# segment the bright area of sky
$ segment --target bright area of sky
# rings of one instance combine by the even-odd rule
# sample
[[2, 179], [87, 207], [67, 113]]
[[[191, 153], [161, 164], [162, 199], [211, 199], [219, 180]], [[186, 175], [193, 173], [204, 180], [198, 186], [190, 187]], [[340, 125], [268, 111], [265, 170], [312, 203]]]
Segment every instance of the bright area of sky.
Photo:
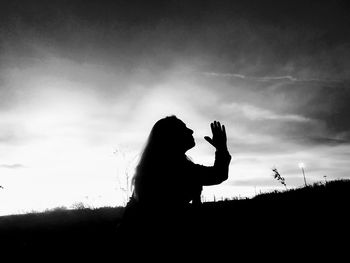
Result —
[[[214, 39], [221, 34], [215, 30], [219, 23], [206, 32], [203, 26], [193, 41], [186, 44], [187, 50], [180, 50], [164, 37], [167, 27], [176, 28], [177, 24], [166, 24], [151, 31], [138, 30], [137, 37], [131, 40], [130, 48], [120, 44], [118, 36], [98, 40], [101, 36], [98, 26], [85, 25], [78, 19], [69, 21], [76, 27], [67, 37], [63, 33], [68, 27], [56, 33], [63, 39], [50, 36], [42, 38], [43, 32], [17, 21], [12, 32], [1, 42], [0, 173], [0, 215], [43, 210], [60, 206], [70, 207], [79, 202], [92, 207], [124, 205], [126, 200], [126, 177], [131, 177], [138, 158], [152, 126], [160, 118], [174, 114], [185, 122], [194, 132], [196, 147], [187, 152], [194, 162], [206, 165], [213, 165], [215, 150], [202, 138], [210, 133], [210, 122], [217, 120], [225, 124], [232, 158], [228, 180], [218, 186], [204, 187], [203, 200], [216, 198], [251, 197], [257, 193], [284, 188], [273, 176], [272, 168], [276, 167], [285, 180], [288, 188], [303, 186], [304, 182], [299, 163], [303, 162], [307, 183], [348, 177], [350, 152], [347, 114], [349, 91], [345, 89], [347, 60], [341, 58], [348, 50], [340, 44], [324, 53], [322, 47], [315, 56], [304, 56], [315, 36], [300, 44], [302, 48], [293, 50], [297, 56], [278, 58], [273, 51], [280, 46], [265, 41], [273, 29], [281, 43], [294, 42], [276, 28], [266, 24], [265, 31], [257, 31], [243, 20], [231, 34], [238, 38], [232, 44], [232, 50], [238, 49], [239, 55], [223, 49], [232, 60], [224, 59], [214, 52], [221, 44], [216, 41], [206, 44], [205, 39]], [[329, 66], [337, 60], [340, 70], [335, 77], [329, 71]], [[141, 47], [144, 43], [147, 53], [135, 54], [134, 50]], [[132, 63], [120, 54], [130, 49]], [[181, 27], [177, 32], [180, 37], [188, 36]], [[321, 54], [326, 62], [322, 65], [316, 57]], [[249, 28], [249, 33], [241, 32], [238, 28]], [[288, 33], [299, 37], [299, 33], [292, 30]], [[249, 40], [250, 49], [241, 44]], [[186, 57], [192, 50], [195, 55]], [[144, 32], [151, 34], [151, 41]], [[164, 64], [164, 59], [173, 61]]]

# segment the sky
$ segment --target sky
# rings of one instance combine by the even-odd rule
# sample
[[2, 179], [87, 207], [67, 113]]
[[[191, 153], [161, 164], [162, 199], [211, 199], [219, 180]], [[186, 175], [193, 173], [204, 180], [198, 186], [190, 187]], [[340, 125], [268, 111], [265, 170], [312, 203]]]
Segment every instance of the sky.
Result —
[[215, 150], [202, 138], [210, 133], [210, 122], [217, 120], [226, 125], [229, 149], [232, 156], [229, 179], [220, 185], [203, 188], [203, 199], [242, 197], [250, 197], [261, 192], [284, 189], [273, 177], [272, 168], [276, 168], [285, 179], [288, 188], [302, 187], [304, 182], [299, 164], [303, 162], [307, 183], [350, 177], [349, 159], [350, 155], [350, 103], [350, 30], [349, 3], [345, 1], [251, 1], [134, 1], [27, 1], [5, 0], [0, 2], [0, 186], [0, 215], [38, 211], [61, 206], [72, 207], [80, 202], [92, 207], [123, 205], [126, 199], [126, 177], [130, 178], [153, 124], [160, 118], [174, 114], [194, 130], [196, 147], [187, 152], [194, 162], [206, 165], [213, 165]]

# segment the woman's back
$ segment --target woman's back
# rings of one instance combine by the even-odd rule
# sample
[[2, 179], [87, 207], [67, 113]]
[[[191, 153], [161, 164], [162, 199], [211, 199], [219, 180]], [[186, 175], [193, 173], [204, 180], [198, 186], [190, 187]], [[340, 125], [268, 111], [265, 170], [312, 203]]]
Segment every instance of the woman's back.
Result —
[[140, 178], [138, 182], [138, 189], [136, 199], [144, 205], [150, 206], [152, 205], [157, 206], [161, 205], [162, 207], [166, 205], [173, 207], [184, 207], [195, 199], [197, 202], [200, 197], [202, 186], [199, 179], [198, 169], [196, 169], [196, 165], [184, 156], [181, 160], [177, 160], [172, 162], [160, 163], [157, 168], [152, 169], [152, 174], [147, 178]]

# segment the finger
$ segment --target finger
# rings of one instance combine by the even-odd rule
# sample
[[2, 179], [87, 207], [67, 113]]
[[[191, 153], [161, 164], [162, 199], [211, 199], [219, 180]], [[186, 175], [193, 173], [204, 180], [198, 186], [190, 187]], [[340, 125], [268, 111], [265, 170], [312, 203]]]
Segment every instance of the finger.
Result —
[[215, 135], [219, 134], [218, 133], [218, 122], [216, 121], [214, 121], [214, 127]]
[[217, 121], [217, 135], [220, 136], [222, 135], [222, 132], [221, 125], [219, 121]]
[[218, 120], [218, 131], [221, 132], [222, 131], [221, 128], [221, 124]]
[[209, 136], [204, 136], [204, 139], [208, 141], [209, 142], [213, 141], [212, 140]]
[[210, 126], [211, 126], [211, 130], [214, 137], [215, 129], [214, 123], [211, 123]]
[[226, 132], [225, 125], [222, 125], [223, 134], [226, 141], [227, 137]]
[[204, 139], [212, 145], [214, 146], [212, 139], [208, 136], [205, 136]]
[[221, 133], [224, 137], [225, 135], [225, 126], [222, 124], [220, 124], [220, 127]]

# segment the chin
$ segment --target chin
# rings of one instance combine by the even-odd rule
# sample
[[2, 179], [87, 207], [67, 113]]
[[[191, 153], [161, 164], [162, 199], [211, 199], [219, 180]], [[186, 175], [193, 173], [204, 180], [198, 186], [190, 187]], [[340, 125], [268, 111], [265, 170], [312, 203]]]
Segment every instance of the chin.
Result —
[[186, 148], [186, 151], [190, 150], [192, 148], [196, 145], [194, 139], [193, 138], [190, 140], [188, 140], [187, 144], [185, 148]]
[[190, 149], [192, 148], [196, 145], [194, 139], [190, 144], [189, 150]]

